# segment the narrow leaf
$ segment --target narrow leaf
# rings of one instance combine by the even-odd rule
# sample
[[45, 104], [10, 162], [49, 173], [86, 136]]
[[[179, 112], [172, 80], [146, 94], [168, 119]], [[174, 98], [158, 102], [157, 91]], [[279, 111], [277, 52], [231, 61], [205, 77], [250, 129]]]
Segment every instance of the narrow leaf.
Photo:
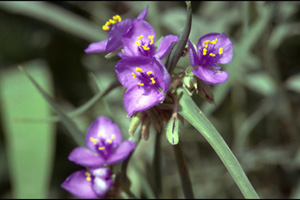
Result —
[[179, 125], [178, 123], [178, 119], [171, 118], [168, 123], [167, 125], [166, 136], [167, 136], [167, 140], [168, 140], [170, 144], [175, 145], [177, 145], [179, 141], [178, 129]]

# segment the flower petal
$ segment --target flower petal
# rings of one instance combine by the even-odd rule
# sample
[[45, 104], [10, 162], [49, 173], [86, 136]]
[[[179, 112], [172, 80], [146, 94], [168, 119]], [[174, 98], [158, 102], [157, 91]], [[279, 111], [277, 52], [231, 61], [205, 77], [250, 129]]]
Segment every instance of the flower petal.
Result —
[[137, 18], [138, 19], [146, 20], [144, 19], [146, 18], [148, 11], [149, 7], [147, 4], [147, 7], [141, 12]]
[[189, 56], [192, 67], [196, 67], [194, 66], [199, 65], [199, 59], [194, 47], [194, 46], [190, 40], [188, 40], [189, 54]]
[[213, 69], [203, 66], [200, 65], [200, 66], [195, 69], [192, 70], [193, 73], [199, 78], [205, 82], [209, 84], [216, 84], [223, 83], [227, 80], [229, 75], [228, 74], [226, 71], [213, 70]]
[[84, 147], [78, 147], [74, 149], [73, 150], [69, 155], [68, 159], [73, 162], [79, 165], [86, 167], [98, 167], [104, 164], [105, 164], [105, 160], [101, 157], [97, 155], [88, 149]]
[[86, 137], [86, 143], [88, 147], [96, 152], [97, 152], [97, 145], [95, 145], [95, 139], [100, 139], [100, 137], [111, 140], [114, 146], [118, 146], [121, 143], [122, 139], [122, 135], [120, 130], [118, 126], [109, 118], [102, 116], [100, 116], [91, 124], [87, 132]]
[[[157, 75], [157, 80], [158, 80], [160, 84], [159, 84], [163, 91], [165, 92], [169, 89], [171, 82], [171, 77], [165, 66], [157, 56], [156, 55], [153, 59], [155, 63], [152, 68], [153, 69], [155, 68], [153, 67], [158, 67], [160, 70], [160, 75]], [[158, 71], [157, 69], [156, 71]]]
[[133, 19], [126, 19], [117, 24], [112, 27], [111, 31], [109, 31], [108, 36], [108, 41], [106, 47], [106, 52], [108, 53], [112, 52], [116, 50], [122, 46], [122, 38], [123, 34], [127, 33], [127, 32], [131, 26], [132, 20]]
[[90, 171], [93, 176], [105, 179], [107, 179], [111, 177], [111, 172], [109, 168], [102, 167], [98, 168], [100, 167], [96, 168], [90, 168]]
[[208, 33], [200, 38], [197, 43], [198, 53], [204, 48], [204, 42], [207, 40], [213, 41], [213, 40], [217, 39], [217, 41], [215, 45], [214, 46], [214, 52], [215, 54], [219, 54], [219, 49], [222, 48], [222, 52], [223, 51], [218, 60], [216, 63], [217, 64], [226, 64], [230, 62], [232, 58], [233, 54], [233, 46], [231, 40], [227, 37], [225, 33]]
[[126, 110], [128, 115], [130, 116], [134, 113], [138, 111], [141, 111], [146, 110], [154, 106], [158, 103], [162, 101], [164, 98], [164, 93], [159, 91], [158, 89], [149, 87], [141, 87], [137, 85], [137, 86], [132, 87], [127, 89], [124, 95], [124, 106]]
[[[153, 57], [155, 50], [154, 44], [155, 38], [155, 32], [153, 27], [147, 22], [143, 20], [136, 19], [132, 21], [132, 25], [130, 29], [127, 33], [123, 35], [122, 41], [123, 43], [124, 53], [120, 55], [122, 56], [124, 55], [129, 56], [143, 56], [147, 55], [149, 57]], [[147, 45], [150, 41], [149, 36], [154, 36], [153, 39], [153, 45], [151, 46], [147, 46], [151, 49], [142, 52], [138, 49], [142, 48], [136, 44], [139, 42], [141, 46], [142, 41], [144, 41]], [[144, 36], [140, 39], [137, 39], [141, 36]]]
[[81, 170], [73, 173], [69, 176], [66, 179], [60, 186], [69, 192], [73, 195], [81, 198], [92, 199], [98, 198], [97, 194], [95, 193], [92, 185], [93, 185], [92, 181], [88, 181], [86, 175], [85, 176], [86, 171], [85, 170]]
[[104, 197], [107, 192], [110, 188], [112, 186], [113, 182], [111, 178], [107, 179], [104, 179], [99, 177], [95, 177], [93, 181], [93, 188], [98, 197], [99, 198], [100, 198]]
[[134, 150], [136, 146], [134, 142], [130, 140], [125, 140], [125, 141], [121, 143], [121, 144], [118, 148], [115, 153], [110, 156], [107, 161], [107, 164], [112, 164], [120, 162], [126, 159], [130, 153]]
[[86, 54], [87, 53], [95, 53], [104, 52], [106, 49], [107, 44], [108, 40], [104, 40], [104, 41], [93, 43], [92, 43], [84, 50]]
[[173, 44], [177, 42], [179, 40], [178, 36], [172, 35], [168, 35], [164, 37], [161, 41], [158, 47], [158, 49], [156, 53], [157, 56], [161, 59], [163, 59], [169, 52], [172, 48]]

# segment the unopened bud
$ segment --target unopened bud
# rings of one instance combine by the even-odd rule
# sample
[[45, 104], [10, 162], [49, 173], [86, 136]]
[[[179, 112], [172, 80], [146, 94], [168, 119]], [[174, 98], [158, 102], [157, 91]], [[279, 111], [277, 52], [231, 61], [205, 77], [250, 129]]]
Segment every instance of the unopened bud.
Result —
[[197, 81], [198, 83], [198, 87], [197, 91], [198, 93], [203, 99], [212, 104], [215, 104], [214, 99], [214, 95], [212, 91], [212, 90], [209, 85], [202, 81], [203, 80], [198, 79]]
[[143, 117], [143, 115], [140, 111], [138, 114], [133, 116], [131, 119], [131, 121], [129, 127], [129, 132], [130, 136], [133, 136], [137, 128], [141, 122]]
[[148, 140], [149, 136], [150, 129], [150, 125], [151, 121], [149, 117], [145, 117], [142, 121], [141, 128], [141, 136], [144, 140]]

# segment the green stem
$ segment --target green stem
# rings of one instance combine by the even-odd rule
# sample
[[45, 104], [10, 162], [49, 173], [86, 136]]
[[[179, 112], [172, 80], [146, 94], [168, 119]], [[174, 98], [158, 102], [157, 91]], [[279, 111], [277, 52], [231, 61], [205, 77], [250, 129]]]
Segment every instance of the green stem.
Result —
[[179, 142], [177, 145], [173, 145], [176, 161], [178, 168], [182, 185], [184, 195], [186, 199], [194, 199], [194, 195], [191, 182], [190, 180], [188, 171], [184, 158], [180, 144]]
[[161, 134], [162, 136], [161, 132], [157, 132], [156, 135], [155, 143], [154, 158], [153, 162], [154, 178], [154, 189], [155, 197], [157, 198], [161, 198], [162, 192], [161, 168]]

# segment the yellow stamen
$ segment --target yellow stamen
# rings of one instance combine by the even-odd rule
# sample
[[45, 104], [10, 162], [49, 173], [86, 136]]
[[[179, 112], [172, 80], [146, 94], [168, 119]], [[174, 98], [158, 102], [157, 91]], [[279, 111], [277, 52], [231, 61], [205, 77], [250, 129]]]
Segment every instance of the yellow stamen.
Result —
[[203, 51], [203, 55], [206, 55], [207, 53], [207, 49], [204, 48]]
[[206, 42], [204, 47], [207, 48], [208, 46], [208, 44]]
[[141, 46], [139, 42], [137, 41], [136, 40], [136, 45], [139, 46]]
[[116, 21], [121, 22], [122, 20], [120, 16], [119, 15], [115, 15], [114, 17], [113, 15], [113, 19]]
[[104, 31], [108, 31], [110, 29], [109, 26], [103, 25], [102, 28]]
[[109, 21], [107, 21], [105, 25], [107, 26], [111, 25], [111, 22]]
[[151, 78], [150, 78], [153, 84], [155, 84], [155, 81], [153, 77]]
[[103, 147], [100, 147], [97, 149], [101, 150], [105, 150], [105, 149], [104, 145]]
[[142, 46], [144, 50], [149, 50], [151, 48], [147, 47], [147, 44], [144, 44], [146, 45]]
[[99, 138], [100, 137], [104, 135], [102, 133], [98, 133]]
[[135, 73], [132, 73], [134, 80], [136, 77]]
[[218, 38], [217, 38], [210, 43], [212, 44], [216, 44], [218, 40]]
[[87, 181], [91, 181], [91, 174], [88, 172], [87, 172], [84, 174], [88, 177], [86, 177]]
[[204, 41], [204, 44], [211, 43], [209, 42], [211, 41], [208, 40]]
[[109, 139], [107, 139], [107, 142], [111, 144], [113, 142]]
[[113, 24], [117, 23], [117, 21], [110, 19], [109, 18], [109, 22], [112, 24]]
[[111, 138], [114, 139], [115, 139], [116, 135], [115, 137], [115, 134], [112, 134]]
[[152, 74], [152, 71], [148, 71], [147, 74], [150, 75]]
[[144, 84], [139, 82], [138, 81], [138, 85], [143, 86], [144, 86]]
[[90, 140], [96, 145], [98, 141], [99, 140], [92, 138], [94, 137], [90, 137]]
[[140, 35], [138, 38], [139, 40], [143, 38], [143, 35]]
[[221, 55], [223, 52], [223, 48], [219, 48], [219, 54]]
[[208, 54], [213, 57], [216, 55], [212, 53]]
[[153, 43], [154, 36], [152, 35], [153, 36], [149, 36], [147, 37], [151, 40], [149, 44], [152, 45]]
[[136, 68], [136, 72], [142, 72], [143, 70], [141, 68], [137, 67]]

